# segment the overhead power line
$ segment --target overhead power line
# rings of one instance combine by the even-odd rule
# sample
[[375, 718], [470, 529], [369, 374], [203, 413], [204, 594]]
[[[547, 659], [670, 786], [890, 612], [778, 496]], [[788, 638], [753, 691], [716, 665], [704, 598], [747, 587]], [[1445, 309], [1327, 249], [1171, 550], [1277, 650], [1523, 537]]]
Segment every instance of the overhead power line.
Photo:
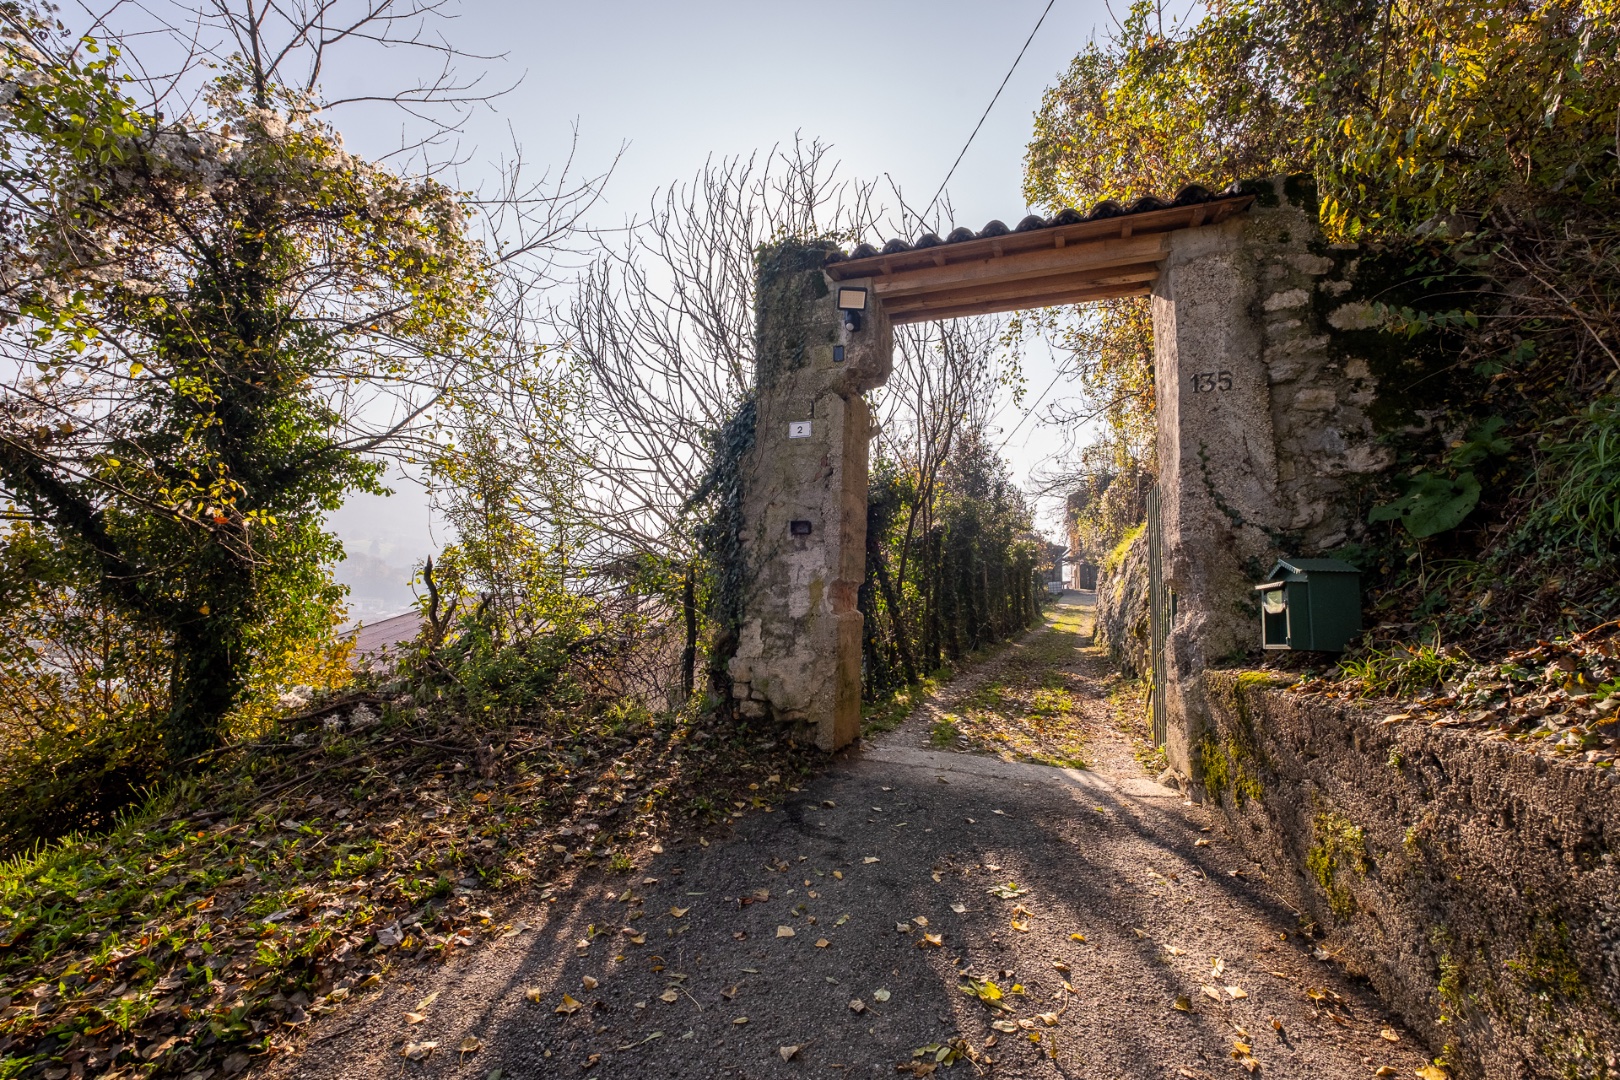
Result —
[[928, 206], [920, 217], [920, 221], [925, 223], [927, 215], [931, 213], [953, 175], [1011, 77], [1015, 71], [1051, 9], [1055, 5], [1055, 0], [1049, 0], [1041, 15], [998, 88]]

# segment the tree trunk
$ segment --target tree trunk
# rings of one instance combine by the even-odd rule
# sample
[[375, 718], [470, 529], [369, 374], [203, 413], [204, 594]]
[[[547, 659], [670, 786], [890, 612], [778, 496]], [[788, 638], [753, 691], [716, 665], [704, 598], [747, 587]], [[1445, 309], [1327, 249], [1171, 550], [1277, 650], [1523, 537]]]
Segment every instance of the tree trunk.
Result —
[[180, 763], [219, 746], [224, 719], [237, 702], [245, 683], [246, 659], [239, 632], [231, 629], [229, 620], [194, 620], [174, 634], [169, 708], [164, 729], [165, 748], [171, 763]]
[[896, 590], [890, 576], [884, 556], [880, 550], [875, 554], [874, 567], [885, 603], [889, 610], [892, 630], [900, 659], [903, 676], [907, 685], [918, 682], [917, 668]]
[[690, 700], [694, 692], [697, 651], [698, 624], [695, 591], [695, 569], [689, 565], [686, 570], [682, 590], [682, 603], [685, 628], [685, 645], [682, 656], [682, 703]]

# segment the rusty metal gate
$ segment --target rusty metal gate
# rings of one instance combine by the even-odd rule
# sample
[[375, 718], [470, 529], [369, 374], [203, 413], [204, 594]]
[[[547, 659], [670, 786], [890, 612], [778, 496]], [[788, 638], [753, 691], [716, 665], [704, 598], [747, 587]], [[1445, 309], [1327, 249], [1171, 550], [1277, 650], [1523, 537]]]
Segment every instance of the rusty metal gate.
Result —
[[1155, 485], [1147, 494], [1147, 521], [1149, 572], [1150, 687], [1149, 698], [1153, 741], [1155, 746], [1162, 746], [1166, 738], [1166, 722], [1165, 703], [1166, 681], [1165, 649], [1170, 619], [1170, 614], [1162, 563], [1163, 541], [1162, 537], [1160, 491]]

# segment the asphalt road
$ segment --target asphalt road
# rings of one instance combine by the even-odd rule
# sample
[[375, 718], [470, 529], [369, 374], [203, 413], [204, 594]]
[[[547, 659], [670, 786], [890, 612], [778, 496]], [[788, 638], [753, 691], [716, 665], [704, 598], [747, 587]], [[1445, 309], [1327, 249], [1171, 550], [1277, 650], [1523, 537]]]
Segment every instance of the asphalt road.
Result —
[[[1409, 1078], [1424, 1061], [1421, 1046], [1388, 1017], [1369, 988], [1331, 961], [1318, 960], [1292, 913], [1269, 897], [1259, 868], [1230, 849], [1209, 816], [1145, 774], [1109, 722], [1094, 724], [1092, 769], [1054, 768], [929, 747], [927, 707], [899, 729], [842, 758], [773, 812], [746, 816], [728, 836], [671, 846], [643, 871], [606, 878], [522, 916], [532, 928], [441, 968], [423, 968], [318, 1029], [306, 1049], [263, 1070], [265, 1077], [470, 1077], [478, 1080], [578, 1076], [668, 1078], [873, 1077], [926, 1068], [953, 1039], [975, 1059], [939, 1067], [937, 1076], [1144, 1078], [1272, 1077], [1365, 1078], [1384, 1065]], [[1104, 663], [1093, 652], [1074, 649], [1070, 671], [1102, 685]], [[994, 1009], [963, 989], [966, 975], [995, 983], [1007, 1008]], [[946, 703], [996, 672], [993, 661], [945, 688]]]

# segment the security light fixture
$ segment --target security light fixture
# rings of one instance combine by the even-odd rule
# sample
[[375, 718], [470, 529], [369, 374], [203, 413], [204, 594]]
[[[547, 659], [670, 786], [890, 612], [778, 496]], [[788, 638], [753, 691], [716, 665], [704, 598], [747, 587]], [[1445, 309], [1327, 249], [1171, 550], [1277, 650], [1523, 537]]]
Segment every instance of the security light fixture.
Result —
[[861, 326], [861, 317], [866, 308], [868, 289], [861, 287], [838, 286], [836, 300], [838, 310], [842, 311], [844, 324], [851, 332], [858, 331]]

